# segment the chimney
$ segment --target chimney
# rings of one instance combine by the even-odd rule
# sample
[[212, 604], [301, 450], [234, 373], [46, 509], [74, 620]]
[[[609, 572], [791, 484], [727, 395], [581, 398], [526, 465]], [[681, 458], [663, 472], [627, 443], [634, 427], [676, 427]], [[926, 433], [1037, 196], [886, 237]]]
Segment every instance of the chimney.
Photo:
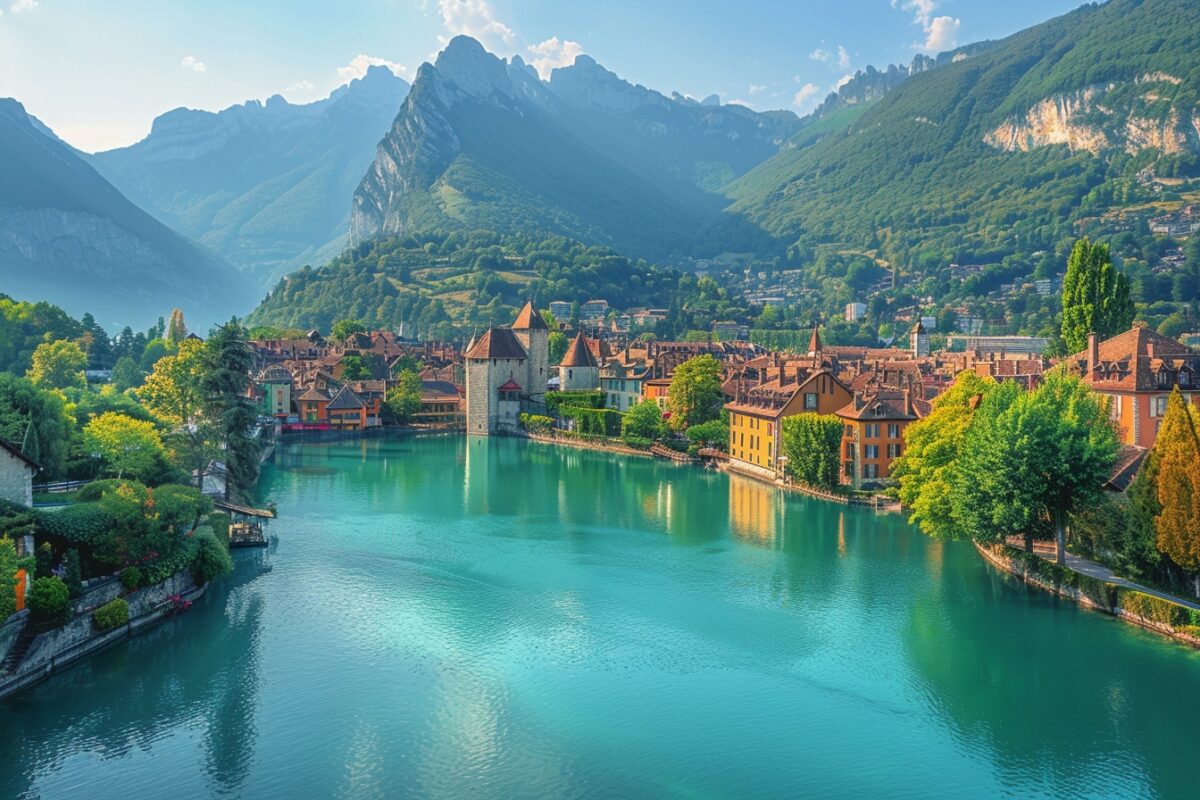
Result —
[[1154, 347], [1154, 343], [1152, 340], [1148, 340], [1145, 347], [1147, 357], [1151, 359], [1155, 357]]
[[909, 388], [905, 388], [902, 393], [903, 397], [903, 403], [902, 414], [908, 415], [912, 413], [911, 398]]
[[1088, 334], [1087, 344], [1088, 348], [1087, 353], [1087, 368], [1089, 381], [1093, 377], [1095, 369], [1098, 363], [1098, 342], [1097, 335], [1093, 332]]

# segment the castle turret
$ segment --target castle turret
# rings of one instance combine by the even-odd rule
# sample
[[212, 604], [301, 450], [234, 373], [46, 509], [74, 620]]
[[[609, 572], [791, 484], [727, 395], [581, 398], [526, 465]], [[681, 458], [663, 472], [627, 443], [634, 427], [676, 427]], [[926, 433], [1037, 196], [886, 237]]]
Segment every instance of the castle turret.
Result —
[[542, 401], [549, 376], [549, 359], [548, 346], [549, 328], [542, 316], [535, 310], [531, 302], [527, 302], [518, 315], [511, 328], [513, 333], [524, 348], [528, 355], [526, 379], [523, 383], [528, 397], [535, 402]]
[[910, 347], [915, 358], [923, 358], [930, 355], [930, 347], [929, 336], [919, 317], [910, 334]]
[[558, 368], [561, 389], [565, 391], [578, 390], [593, 390], [599, 388], [599, 365], [589, 348], [581, 330], [569, 346]]

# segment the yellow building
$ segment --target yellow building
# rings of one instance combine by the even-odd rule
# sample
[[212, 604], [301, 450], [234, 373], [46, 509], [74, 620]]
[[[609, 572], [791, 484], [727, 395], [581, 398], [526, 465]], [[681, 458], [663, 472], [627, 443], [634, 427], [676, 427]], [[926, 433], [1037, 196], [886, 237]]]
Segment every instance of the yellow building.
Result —
[[852, 392], [826, 369], [786, 369], [780, 377], [752, 388], [742, 397], [726, 405], [729, 416], [730, 430], [730, 467], [763, 477], [774, 478], [781, 470], [781, 423], [784, 418], [801, 413], [831, 414], [847, 405], [853, 398]]

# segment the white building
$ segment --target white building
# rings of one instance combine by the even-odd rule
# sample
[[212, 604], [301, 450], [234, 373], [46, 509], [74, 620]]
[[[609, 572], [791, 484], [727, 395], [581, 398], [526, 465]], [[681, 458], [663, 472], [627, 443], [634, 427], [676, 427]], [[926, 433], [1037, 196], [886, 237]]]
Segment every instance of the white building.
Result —
[[853, 322], [857, 321], [865, 316], [867, 308], [865, 304], [860, 302], [852, 302], [845, 305], [844, 312], [844, 317], [846, 321]]
[[582, 304], [580, 310], [581, 319], [586, 320], [592, 320], [603, 319], [607, 313], [608, 309], [608, 304], [606, 300], [600, 299], [592, 299]]
[[466, 377], [466, 430], [469, 435], [490, 435], [519, 429], [519, 414], [525, 410], [536, 411], [541, 410], [549, 374], [548, 359], [548, 326], [531, 304], [527, 302], [511, 327], [493, 327], [470, 344], [464, 356]]
[[0, 499], [26, 506], [33, 506], [32, 480], [40, 468], [35, 462], [27, 457], [16, 447], [0, 438]]
[[568, 301], [551, 301], [549, 304], [549, 310], [552, 316], [558, 321], [562, 322], [570, 319], [572, 311], [572, 303]]

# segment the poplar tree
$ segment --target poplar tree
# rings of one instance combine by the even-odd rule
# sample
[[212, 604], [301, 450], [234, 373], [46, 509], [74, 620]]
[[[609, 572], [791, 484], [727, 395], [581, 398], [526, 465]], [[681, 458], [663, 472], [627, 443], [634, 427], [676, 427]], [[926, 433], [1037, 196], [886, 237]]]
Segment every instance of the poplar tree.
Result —
[[1177, 386], [1169, 396], [1167, 412], [1157, 436], [1155, 447], [1159, 512], [1155, 517], [1156, 541], [1158, 548], [1184, 570], [1193, 573], [1194, 593], [1200, 598], [1200, 449], [1194, 421]]
[[1085, 237], [1076, 242], [1070, 255], [1064, 280], [1062, 299], [1063, 310], [1061, 331], [1068, 353], [1078, 353], [1086, 347], [1088, 334], [1094, 332], [1103, 340], [1129, 328], [1133, 323], [1134, 309], [1128, 278], [1113, 267], [1108, 246], [1094, 243]]
[[839, 469], [843, 424], [840, 418], [834, 415], [821, 415], [813, 413], [804, 413], [784, 418], [782, 422], [782, 438], [783, 450], [788, 459], [787, 470], [792, 477], [810, 486], [831, 491], [839, 484]]

